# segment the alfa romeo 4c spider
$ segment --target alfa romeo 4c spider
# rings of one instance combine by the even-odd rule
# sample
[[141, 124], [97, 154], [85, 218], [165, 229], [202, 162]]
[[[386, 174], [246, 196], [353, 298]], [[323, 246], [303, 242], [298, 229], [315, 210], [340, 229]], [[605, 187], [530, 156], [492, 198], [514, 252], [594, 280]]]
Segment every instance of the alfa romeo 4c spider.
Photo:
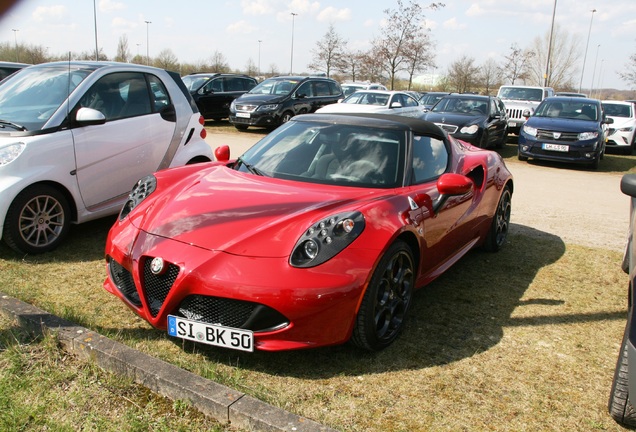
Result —
[[349, 341], [365, 350], [378, 351], [392, 344], [403, 330], [416, 288], [425, 286], [475, 247], [497, 252], [506, 241], [510, 221], [513, 180], [501, 157], [495, 152], [477, 148], [449, 136], [435, 125], [419, 119], [375, 114], [311, 114], [297, 116], [263, 138], [239, 158], [231, 158], [228, 146], [217, 148], [215, 162], [165, 170], [138, 180], [107, 238], [105, 289], [118, 297], [144, 320], [174, 337], [237, 350], [286, 350], [342, 344]]

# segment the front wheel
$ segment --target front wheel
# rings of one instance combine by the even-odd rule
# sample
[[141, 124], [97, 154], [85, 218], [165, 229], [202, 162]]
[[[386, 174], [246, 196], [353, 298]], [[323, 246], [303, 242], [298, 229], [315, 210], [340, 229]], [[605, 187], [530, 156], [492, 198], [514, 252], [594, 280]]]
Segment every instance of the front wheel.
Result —
[[289, 121], [294, 115], [293, 113], [289, 111], [286, 111], [282, 114], [281, 119], [281, 124], [283, 124]]
[[244, 131], [248, 129], [248, 126], [246, 125], [239, 124], [235, 124], [235, 128], [240, 131]]
[[61, 243], [68, 233], [71, 221], [70, 208], [66, 198], [59, 190], [47, 185], [34, 185], [21, 192], [15, 199], [8, 210], [4, 226], [4, 240], [7, 245], [16, 251], [33, 254], [43, 253], [53, 250]]
[[352, 338], [352, 342], [359, 347], [371, 351], [378, 351], [387, 347], [397, 338], [402, 331], [412, 298], [415, 280], [415, 269], [413, 256], [409, 247], [402, 241], [398, 241], [391, 245], [380, 261], [373, 274], [364, 296], [358, 313], [356, 317]]
[[636, 427], [636, 412], [628, 398], [629, 394], [628, 382], [629, 370], [627, 347], [627, 343], [629, 335], [630, 319], [628, 319], [625, 329], [612, 383], [608, 404], [608, 410], [613, 419], [620, 424], [631, 428]]
[[506, 186], [499, 200], [496, 211], [493, 217], [490, 228], [483, 246], [486, 251], [495, 252], [499, 251], [505, 242], [509, 229], [511, 213], [511, 193], [510, 188]]

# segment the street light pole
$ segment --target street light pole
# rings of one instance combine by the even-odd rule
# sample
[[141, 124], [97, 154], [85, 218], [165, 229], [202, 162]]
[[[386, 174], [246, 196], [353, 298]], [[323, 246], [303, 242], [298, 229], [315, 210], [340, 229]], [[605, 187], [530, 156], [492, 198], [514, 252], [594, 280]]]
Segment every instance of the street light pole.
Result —
[[19, 29], [12, 29], [12, 30], [14, 33], [15, 42], [16, 56], [16, 62], [19, 62], [19, 51], [17, 41], [17, 31], [18, 33]]
[[96, 9], [96, 0], [93, 0], [94, 6], [94, 23], [95, 43], [95, 60], [99, 62], [98, 49], [98, 33], [97, 28]]
[[596, 68], [598, 57], [599, 49], [601, 45], [599, 43], [597, 46], [597, 50], [595, 60], [593, 73], [591, 85], [590, 89], [590, 93], [589, 97], [592, 97], [592, 95], [594, 87], [594, 81], [596, 72]]
[[262, 40], [258, 40], [258, 76], [262, 75], [261, 74], [261, 44]]
[[579, 93], [581, 93], [582, 88], [582, 84], [584, 73], [589, 43], [591, 32], [593, 18], [594, 14], [596, 11], [596, 9], [592, 9], [594, 10], [591, 10], [592, 14], [589, 27], [587, 40], [584, 57], [579, 87]]
[[153, 23], [150, 21], [145, 21], [147, 29], [147, 50], [146, 48], [147, 54], [147, 65], [149, 65], [149, 24]]
[[552, 43], [554, 27], [556, 8], [557, 4], [557, 0], [554, 0], [551, 29], [550, 31], [547, 57], [546, 66], [544, 77], [544, 87], [547, 87], [549, 83], [549, 72], [551, 59]]
[[294, 41], [294, 23], [295, 17], [298, 14], [291, 12], [292, 18], [292, 26], [291, 45], [291, 50], [290, 69], [290, 75], [293, 75], [293, 55], [294, 47], [293, 49]]

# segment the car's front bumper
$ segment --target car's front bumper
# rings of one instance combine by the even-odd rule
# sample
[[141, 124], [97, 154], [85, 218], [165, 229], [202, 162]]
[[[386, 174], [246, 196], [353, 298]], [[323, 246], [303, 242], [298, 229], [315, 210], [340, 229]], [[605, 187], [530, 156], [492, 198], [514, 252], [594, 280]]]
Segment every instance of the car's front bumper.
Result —
[[[356, 314], [372, 268], [377, 257], [377, 252], [356, 249], [342, 251], [338, 260], [330, 261], [316, 268], [302, 269], [291, 267], [286, 257], [274, 258], [260, 258], [239, 256], [200, 248], [140, 231], [124, 221], [116, 223], [109, 234], [106, 247], [108, 277], [104, 283], [104, 288], [124, 301], [130, 308], [156, 328], [166, 329], [168, 315], [178, 315], [186, 298], [196, 297], [216, 300], [255, 304], [264, 311], [267, 328], [253, 328], [255, 347], [260, 350], [283, 350], [342, 344], [350, 338]], [[163, 276], [148, 275], [148, 264], [155, 256], [174, 266], [174, 279], [163, 284]], [[126, 287], [121, 285], [122, 275], [113, 277], [112, 268], [119, 269], [128, 283]], [[215, 319], [210, 323], [240, 328]], [[335, 261], [349, 263], [346, 272]], [[285, 317], [279, 323], [272, 323], [272, 317]]]
[[[280, 116], [275, 112], [269, 111], [262, 113], [254, 111], [249, 113], [242, 113], [242, 117], [235, 112], [231, 112], [229, 118], [230, 123], [237, 125], [268, 127], [278, 126], [280, 123]], [[245, 116], [249, 114], [249, 118]]]
[[[540, 141], [528, 135], [522, 131], [519, 136], [518, 145], [518, 155], [524, 157], [552, 161], [572, 163], [587, 164], [594, 162], [604, 150], [604, 144], [600, 138], [583, 141], [570, 141], [544, 140]], [[564, 145], [568, 147], [567, 151], [558, 151], [546, 149], [544, 144]]]

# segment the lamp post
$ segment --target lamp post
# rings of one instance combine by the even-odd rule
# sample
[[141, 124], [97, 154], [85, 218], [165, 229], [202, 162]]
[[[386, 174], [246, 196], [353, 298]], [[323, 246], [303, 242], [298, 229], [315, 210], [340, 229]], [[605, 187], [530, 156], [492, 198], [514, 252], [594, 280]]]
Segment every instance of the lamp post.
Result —
[[147, 50], [146, 48], [147, 53], [146, 58], [147, 56], [147, 65], [149, 65], [149, 24], [153, 23], [150, 21], [145, 21], [147, 29]]
[[293, 50], [294, 40], [294, 24], [296, 13], [291, 12], [292, 18], [292, 25], [291, 44], [291, 50], [290, 69], [290, 75], [293, 75], [293, 54], [294, 48]]
[[18, 33], [19, 29], [12, 29], [12, 30], [14, 33], [15, 44], [16, 54], [16, 62], [19, 62], [19, 51], [17, 41], [17, 31]]
[[596, 70], [596, 68], [598, 57], [599, 49], [601, 45], [599, 44], [597, 45], [597, 49], [594, 66], [593, 73], [590, 90], [590, 95], [588, 96], [592, 97], [592, 95], [594, 87], [594, 82]]
[[97, 23], [96, 14], [96, 2], [97, 1], [93, 0], [94, 5], [94, 23], [95, 43], [95, 60], [99, 62], [98, 39]]
[[548, 49], [545, 72], [544, 77], [544, 87], [547, 87], [549, 83], [549, 73], [551, 58], [552, 43], [554, 27], [556, 8], [557, 4], [557, 0], [554, 0], [551, 29], [550, 31]]
[[261, 72], [260, 66], [261, 56], [261, 44], [262, 40], [258, 40], [258, 76], [260, 76]]
[[594, 14], [596, 11], [596, 9], [592, 9], [594, 10], [591, 10], [592, 14], [589, 27], [588, 34], [585, 51], [582, 69], [580, 80], [579, 89], [579, 93], [581, 93], [583, 77], [585, 68], [586, 60], [588, 49], [591, 32], [593, 18]]

